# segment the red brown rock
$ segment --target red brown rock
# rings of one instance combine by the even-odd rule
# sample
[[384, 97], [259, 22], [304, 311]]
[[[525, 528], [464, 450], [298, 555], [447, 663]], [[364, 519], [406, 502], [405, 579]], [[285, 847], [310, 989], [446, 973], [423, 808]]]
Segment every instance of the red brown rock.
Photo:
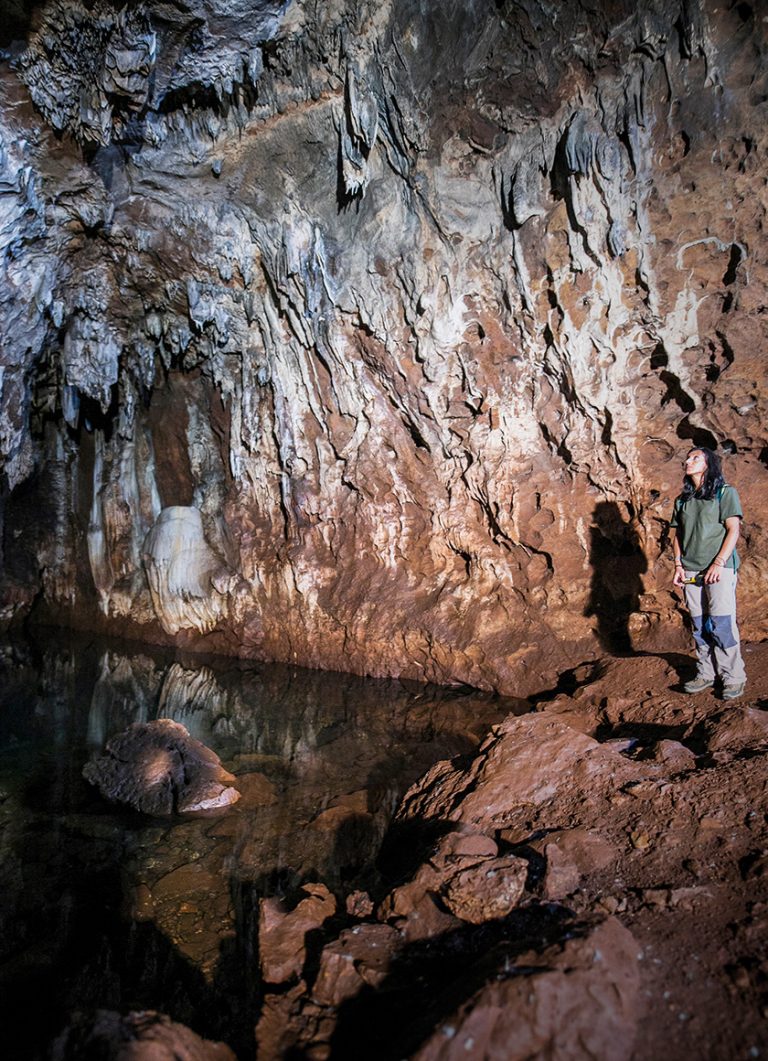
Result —
[[532, 846], [541, 851], [546, 860], [546, 869], [542, 886], [542, 896], [549, 900], [561, 900], [576, 889], [584, 877], [604, 869], [617, 860], [619, 852], [616, 846], [596, 833], [582, 829], [552, 832], [540, 841], [535, 841]]
[[472, 763], [466, 768], [456, 767], [448, 762], [439, 763], [406, 793], [398, 813], [399, 818], [447, 818], [487, 830], [508, 828], [512, 822], [554, 806], [555, 816], [562, 815], [569, 800], [578, 805], [587, 796], [594, 800], [643, 775], [642, 767], [627, 760], [617, 751], [544, 714], [535, 714], [521, 717], [511, 716], [494, 728]]
[[281, 984], [301, 975], [306, 958], [306, 937], [308, 933], [318, 928], [336, 912], [336, 900], [324, 884], [305, 884], [302, 890], [307, 893], [307, 898], [301, 900], [293, 910], [286, 911], [282, 902], [276, 898], [268, 898], [260, 900], [259, 915], [259, 958], [262, 977], [267, 984]]
[[707, 746], [710, 752], [717, 754], [742, 752], [745, 748], [758, 749], [768, 746], [768, 712], [748, 707], [727, 710], [714, 716], [706, 722]]
[[374, 908], [374, 904], [368, 893], [364, 891], [356, 890], [348, 895], [346, 899], [346, 909], [349, 916], [356, 918], [364, 918], [369, 917], [372, 913]]
[[337, 1007], [357, 994], [366, 986], [378, 987], [388, 975], [393, 960], [403, 945], [403, 937], [397, 929], [388, 925], [368, 923], [344, 930], [336, 941], [326, 945], [321, 956], [319, 970], [312, 991], [312, 1000], [320, 1005]]
[[462, 920], [475, 924], [506, 916], [516, 907], [524, 892], [529, 864], [523, 859], [511, 856], [484, 860], [476, 865], [460, 871], [451, 877], [443, 887], [442, 896], [444, 903], [453, 914]]
[[[516, 889], [511, 879], [505, 884], [494, 875], [486, 881], [483, 891], [484, 899], [475, 904], [469, 892], [473, 883], [470, 873], [468, 888], [463, 888], [461, 880], [457, 880], [450, 901], [446, 901], [446, 889], [453, 880], [474, 867], [483, 866], [493, 861], [498, 849], [494, 841], [484, 834], [468, 829], [446, 833], [438, 840], [428, 860], [417, 869], [410, 881], [394, 889], [380, 904], [378, 914], [380, 919], [395, 922], [409, 942], [438, 935], [458, 927], [457, 917], [473, 921], [458, 910], [466, 912], [476, 909], [478, 915], [484, 901], [486, 910], [493, 906], [492, 892], [496, 894], [496, 901], [503, 906], [508, 892], [509, 898]], [[504, 913], [510, 910], [519, 897], [517, 894]], [[512, 867], [502, 860], [508, 873]], [[489, 917], [504, 916], [493, 912]]]
[[225, 810], [240, 798], [239, 791], [227, 783], [236, 779], [223, 768], [217, 755], [200, 742], [191, 737], [183, 725], [167, 718], [148, 723], [135, 723], [122, 733], [110, 739], [106, 746], [106, 755], [88, 763], [83, 769], [83, 778], [98, 787], [103, 796], [112, 801], [126, 804], [146, 814], [163, 816]]
[[444, 1022], [414, 1056], [414, 1061], [453, 1061], [466, 1058], [488, 1061], [523, 1061], [535, 1057], [546, 1057], [555, 1061], [627, 1061], [632, 1055], [640, 1012], [638, 946], [630, 933], [612, 917], [584, 937], [568, 941], [562, 949], [553, 948], [541, 956], [524, 956], [519, 962], [527, 971], [488, 983]]

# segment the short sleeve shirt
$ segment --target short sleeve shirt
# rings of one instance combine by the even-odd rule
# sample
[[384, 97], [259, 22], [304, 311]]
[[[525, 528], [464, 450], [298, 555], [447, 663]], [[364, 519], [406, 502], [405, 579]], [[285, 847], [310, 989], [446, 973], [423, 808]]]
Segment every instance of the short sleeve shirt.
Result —
[[[719, 551], [726, 534], [725, 520], [730, 517], [743, 515], [738, 494], [734, 487], [725, 485], [719, 492], [719, 497], [707, 500], [693, 496], [684, 501], [679, 496], [675, 501], [671, 527], [677, 529], [681, 548], [681, 558], [684, 569], [700, 572], [710, 565]], [[735, 549], [725, 566], [737, 570], [741, 562]]]

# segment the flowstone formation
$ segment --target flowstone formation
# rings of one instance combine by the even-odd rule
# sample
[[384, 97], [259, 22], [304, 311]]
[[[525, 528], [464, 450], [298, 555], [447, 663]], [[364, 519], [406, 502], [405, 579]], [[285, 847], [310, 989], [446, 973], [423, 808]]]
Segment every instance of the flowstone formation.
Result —
[[667, 563], [658, 561], [687, 446], [718, 445], [748, 513], [740, 612], [746, 637], [766, 635], [763, 509], [768, 442], [761, 348], [766, 332], [765, 173], [768, 29], [759, 5], [696, 0], [633, 2], [334, 0], [328, 3], [204, 0], [120, 5], [52, 0], [6, 20], [0, 90], [3, 269], [0, 440], [3, 457], [3, 621], [33, 618], [254, 657], [523, 692], [539, 689], [578, 652], [671, 644], [682, 628]]

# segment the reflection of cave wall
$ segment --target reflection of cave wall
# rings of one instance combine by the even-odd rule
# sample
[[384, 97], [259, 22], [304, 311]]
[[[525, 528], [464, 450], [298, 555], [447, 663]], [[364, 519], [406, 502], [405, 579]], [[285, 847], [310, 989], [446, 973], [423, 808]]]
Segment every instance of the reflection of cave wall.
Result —
[[[118, 13], [104, 0], [88, 11], [73, 0], [45, 4], [0, 78], [6, 261], [0, 304], [5, 315], [0, 440], [5, 455], [3, 615], [19, 619], [34, 601], [38, 617], [208, 648], [323, 666], [517, 689], [533, 688], [578, 651], [666, 642], [676, 613], [666, 563], [657, 560], [684, 450], [691, 442], [720, 444], [749, 514], [742, 607], [746, 636], [764, 636], [762, 539], [765, 462], [763, 184], [767, 26], [746, 3], [728, 10], [713, 3], [561, 5], [553, 22], [536, 3], [385, 4], [257, 4], [246, 24], [217, 0], [188, 0], [173, 28], [148, 6]], [[207, 568], [178, 589], [178, 605], [195, 592], [216, 601], [206, 622], [169, 634], [150, 597], [142, 549], [162, 510], [171, 506], [200, 510]]]

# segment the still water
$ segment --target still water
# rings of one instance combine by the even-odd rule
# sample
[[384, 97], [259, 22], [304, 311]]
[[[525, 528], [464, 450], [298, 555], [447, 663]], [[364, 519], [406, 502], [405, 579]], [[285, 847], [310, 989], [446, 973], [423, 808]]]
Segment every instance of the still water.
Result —
[[[253, 1031], [260, 1003], [257, 940], [259, 898], [279, 893], [291, 904], [302, 882], [321, 881], [343, 899], [354, 889], [365, 889], [376, 899], [390, 883], [381, 853], [388, 826], [405, 789], [437, 760], [473, 751], [492, 723], [523, 706], [480, 693], [220, 659], [201, 659], [123, 643], [67, 640], [61, 632], [46, 632], [37, 639], [0, 645], [0, 993], [5, 1057], [43, 1059], [51, 1042], [75, 1012], [155, 1008], [206, 1036], [226, 1041], [243, 1061], [253, 1055]], [[110, 806], [81, 779], [82, 765], [130, 723], [172, 717], [217, 753], [237, 779], [241, 802], [217, 818], [156, 820]]]

